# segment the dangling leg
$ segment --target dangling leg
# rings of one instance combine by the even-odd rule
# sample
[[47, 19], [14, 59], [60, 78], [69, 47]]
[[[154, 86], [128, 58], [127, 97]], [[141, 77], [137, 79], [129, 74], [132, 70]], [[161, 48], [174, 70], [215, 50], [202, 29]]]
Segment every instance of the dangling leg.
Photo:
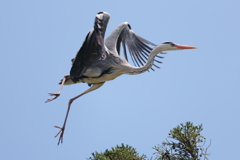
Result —
[[83, 95], [88, 93], [92, 91], [97, 89], [102, 86], [105, 82], [101, 83], [93, 84], [93, 86], [81, 94], [69, 100], [68, 107], [65, 118], [64, 122], [62, 127], [56, 126], [55, 127], [55, 128], [59, 128], [61, 130], [56, 134], [55, 138], [56, 137], [60, 134], [59, 141], [58, 140], [58, 145], [61, 143], [59, 142], [63, 143], [63, 136], [67, 120], [70, 109], [72, 102]]
[[44, 101], [46, 102], [44, 103], [49, 102], [55, 99], [59, 96], [60, 96], [60, 94], [62, 90], [62, 88], [66, 80], [66, 78], [67, 78], [71, 75], [68, 74], [67, 76], [66, 74], [62, 80], [62, 84], [60, 81], [61, 85], [60, 88], [58, 92], [59, 93], [49, 93], [50, 96], [55, 96], [55, 97], [48, 99], [46, 100], [48, 101]]

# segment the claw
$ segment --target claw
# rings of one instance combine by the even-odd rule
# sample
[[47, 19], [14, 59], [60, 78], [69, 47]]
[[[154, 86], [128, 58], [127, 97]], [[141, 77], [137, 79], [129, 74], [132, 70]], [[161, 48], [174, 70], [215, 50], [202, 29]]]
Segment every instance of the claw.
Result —
[[59, 131], [55, 136], [55, 139], [60, 133], [59, 141], [58, 140], [58, 144], [59, 146], [60, 142], [63, 143], [63, 138], [64, 128], [63, 127], [55, 126], [53, 127], [61, 129]]
[[47, 93], [51, 96], [57, 96], [57, 97], [61, 94], [57, 93]]
[[62, 127], [56, 126], [53, 127], [61, 129], [59, 131], [55, 136], [55, 139], [62, 131]]
[[48, 99], [47, 98], [47, 102], [46, 100], [45, 103], [49, 102], [55, 99], [59, 96], [60, 96], [60, 93], [49, 93], [50, 96], [55, 96], [55, 97]]

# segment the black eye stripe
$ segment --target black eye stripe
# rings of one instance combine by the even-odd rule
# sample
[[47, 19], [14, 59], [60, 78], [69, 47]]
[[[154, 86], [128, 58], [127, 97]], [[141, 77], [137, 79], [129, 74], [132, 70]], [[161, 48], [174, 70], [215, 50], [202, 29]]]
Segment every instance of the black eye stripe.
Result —
[[96, 14], [102, 14], [104, 12], [99, 12]]
[[162, 44], [170, 44], [172, 42], [165, 42]]
[[172, 42], [165, 42], [162, 44], [171, 44], [171, 46], [175, 46], [176, 45]]

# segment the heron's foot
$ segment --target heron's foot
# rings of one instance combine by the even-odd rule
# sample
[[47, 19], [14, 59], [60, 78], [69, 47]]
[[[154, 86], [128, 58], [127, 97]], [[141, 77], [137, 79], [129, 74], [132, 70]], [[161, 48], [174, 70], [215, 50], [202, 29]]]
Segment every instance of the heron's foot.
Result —
[[64, 129], [64, 127], [54, 126], [55, 128], [59, 128], [60, 129], [59, 132], [55, 135], [55, 139], [60, 133], [59, 142], [58, 140], [58, 145], [61, 143], [63, 143], [63, 136], [65, 127]]
[[55, 96], [55, 97], [48, 99], [46, 100], [48, 101], [44, 101], [46, 102], [44, 103], [49, 102], [55, 99], [59, 96], [60, 96], [60, 93], [49, 93], [50, 96]]

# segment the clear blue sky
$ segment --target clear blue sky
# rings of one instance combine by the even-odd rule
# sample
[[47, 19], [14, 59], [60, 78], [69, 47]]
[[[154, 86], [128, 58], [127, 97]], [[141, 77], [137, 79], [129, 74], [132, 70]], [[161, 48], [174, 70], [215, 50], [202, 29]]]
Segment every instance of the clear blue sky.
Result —
[[[190, 121], [197, 125], [202, 123], [204, 128], [203, 134], [207, 139], [207, 143], [212, 139], [212, 144], [209, 150], [212, 159], [238, 159], [239, 146], [240, 120], [239, 116], [240, 110], [240, 30], [240, 2], [236, 0], [221, 1], [217, 0], [209, 1], [205, 0], [197, 1], [188, 0], [174, 1], [161, 1], [157, 0], [139, 1], [124, 0], [120, 1], [63, 1], [59, 0], [23, 1], [10, 0], [0, 2], [0, 49], [1, 93], [0, 122], [1, 126], [0, 137], [0, 158], [6, 160], [22, 159], [27, 160], [63, 160], [68, 159], [75, 160], [86, 159], [95, 151], [102, 151], [122, 143], [128, 144], [136, 148], [140, 154], [145, 153], [149, 158], [154, 151], [152, 147], [162, 142], [168, 136], [169, 130], [181, 123]], [[69, 73], [72, 59], [78, 50], [88, 31], [93, 27], [94, 17], [98, 11], [104, 11], [109, 13], [111, 17], [107, 30], [106, 37], [119, 24], [123, 22], [129, 22], [135, 33], [157, 44], [167, 41], [188, 45], [198, 46], [197, 50], [169, 51], [162, 61], [161, 69], [154, 72], [147, 72], [136, 76], [124, 75], [112, 81], [107, 82], [102, 88], [84, 96], [74, 102], [71, 109], [64, 138], [64, 144], [57, 146], [58, 139], [53, 136], [59, 131], [52, 126], [57, 125], [62, 125], [67, 107], [68, 100], [84, 91], [89, 87], [85, 84], [80, 84], [63, 87], [62, 95], [56, 100], [49, 103], [43, 103], [48, 97], [48, 92], [57, 92], [59, 88], [58, 82], [64, 75]]]

